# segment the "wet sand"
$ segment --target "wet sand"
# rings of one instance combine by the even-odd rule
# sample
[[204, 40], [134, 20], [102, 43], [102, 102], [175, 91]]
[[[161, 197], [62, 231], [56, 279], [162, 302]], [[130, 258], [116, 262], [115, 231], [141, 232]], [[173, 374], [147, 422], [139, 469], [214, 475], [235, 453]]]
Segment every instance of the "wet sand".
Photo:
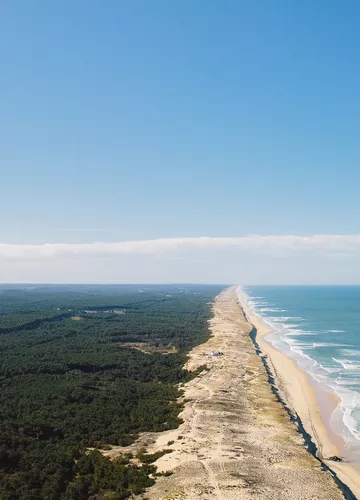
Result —
[[[238, 289], [238, 295], [243, 309], [248, 319], [257, 329], [257, 341], [261, 349], [266, 355], [280, 392], [289, 407], [300, 417], [306, 431], [310, 434], [318, 449], [318, 456], [352, 491], [356, 497], [360, 498], [360, 473], [346, 458], [346, 442], [331, 429], [329, 422], [331, 414], [340, 402], [339, 398], [335, 395], [325, 391], [307, 374], [299, 368], [296, 362], [275, 348], [271, 343], [266, 341], [266, 335], [271, 332], [270, 326], [262, 322], [260, 318], [254, 315], [245, 298]], [[345, 457], [344, 462], [335, 462], [326, 460], [333, 455]]]
[[[191, 350], [186, 368], [193, 370], [206, 363], [209, 368], [184, 386], [185, 405], [181, 415], [183, 422], [178, 429], [156, 434], [148, 434], [141, 442], [150, 453], [166, 449], [173, 450], [156, 461], [158, 471], [170, 474], [156, 479], [156, 484], [138, 498], [152, 500], [243, 499], [286, 500], [334, 500], [345, 498], [330, 473], [322, 470], [321, 463], [305, 449], [303, 436], [298, 432], [298, 427], [290, 421], [289, 415], [273, 393], [262, 359], [257, 353], [249, 336], [252, 326], [246, 319], [238, 303], [236, 288], [232, 287], [218, 296], [213, 306], [214, 318], [209, 322], [212, 335], [209, 341]], [[224, 353], [220, 356], [205, 357], [212, 349]]]

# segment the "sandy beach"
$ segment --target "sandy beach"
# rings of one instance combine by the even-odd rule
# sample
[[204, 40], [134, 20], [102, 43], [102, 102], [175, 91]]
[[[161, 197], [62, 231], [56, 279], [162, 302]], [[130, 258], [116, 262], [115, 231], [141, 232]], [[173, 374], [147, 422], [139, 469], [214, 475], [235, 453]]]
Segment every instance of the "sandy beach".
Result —
[[[210, 322], [212, 335], [209, 341], [191, 350], [186, 368], [193, 370], [206, 363], [207, 367], [195, 378], [184, 386], [185, 405], [181, 415], [183, 422], [178, 429], [160, 433], [152, 433], [142, 436], [137, 446], [145, 446], [150, 453], [167, 449], [172, 451], [156, 461], [157, 470], [167, 474], [156, 479], [156, 484], [138, 498], [152, 500], [242, 499], [303, 500], [333, 500], [345, 497], [330, 473], [323, 470], [321, 463], [308, 452], [304, 445], [304, 439], [273, 391], [261, 357], [256, 352], [252, 341], [249, 336], [252, 326], [246, 319], [237, 299], [236, 288], [232, 287], [222, 293], [216, 298], [213, 308], [214, 316]], [[205, 357], [212, 350], [223, 355]], [[114, 449], [106, 453], [115, 456], [118, 451]]]
[[[334, 433], [329, 424], [330, 415], [340, 401], [337, 396], [326, 392], [317, 387], [315, 381], [298, 367], [296, 362], [275, 348], [271, 343], [266, 341], [266, 335], [271, 332], [270, 326], [254, 315], [244, 295], [238, 290], [240, 301], [247, 318], [255, 327], [257, 331], [257, 341], [261, 349], [266, 356], [280, 392], [287, 405], [300, 417], [306, 431], [310, 434], [318, 449], [317, 455], [352, 491], [356, 497], [360, 499], [360, 472], [350, 463], [346, 459], [346, 445], [342, 438]], [[326, 460], [334, 455], [344, 457], [344, 462], [335, 462]]]

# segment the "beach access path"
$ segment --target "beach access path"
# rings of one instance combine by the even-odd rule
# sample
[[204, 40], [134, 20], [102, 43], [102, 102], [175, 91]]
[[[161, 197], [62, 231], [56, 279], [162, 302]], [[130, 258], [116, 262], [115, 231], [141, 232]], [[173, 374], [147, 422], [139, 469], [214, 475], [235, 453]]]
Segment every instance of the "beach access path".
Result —
[[[220, 293], [213, 305], [214, 316], [210, 321], [211, 337], [209, 341], [191, 350], [186, 368], [192, 370], [205, 364], [209, 368], [184, 386], [186, 403], [181, 415], [183, 422], [178, 429], [149, 435], [146, 445], [149, 453], [169, 448], [174, 451], [161, 457], [155, 464], [160, 472], [168, 472], [172, 475], [158, 477], [155, 484], [138, 498], [152, 500], [194, 500], [203, 499], [232, 500], [251, 499], [334, 500], [345, 498], [330, 473], [323, 470], [320, 462], [309, 453], [304, 446], [304, 439], [273, 392], [261, 357], [257, 354], [249, 336], [252, 326], [246, 319], [238, 303], [235, 286]], [[212, 351], [224, 354], [208, 358], [204, 355]]]

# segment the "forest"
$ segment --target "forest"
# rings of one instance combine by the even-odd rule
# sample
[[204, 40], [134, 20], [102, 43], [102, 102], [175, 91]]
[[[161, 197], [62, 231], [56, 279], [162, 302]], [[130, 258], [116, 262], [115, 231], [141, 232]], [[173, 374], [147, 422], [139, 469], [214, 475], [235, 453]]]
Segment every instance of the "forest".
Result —
[[188, 350], [209, 338], [208, 320], [211, 316], [211, 303], [222, 287], [218, 286], [174, 285], [159, 286], [139, 285], [50, 285], [28, 286], [2, 285], [0, 291], [0, 497], [4, 500], [73, 500], [102, 499], [121, 500], [141, 492], [153, 483], [156, 470], [149, 457], [138, 467], [125, 456], [111, 461], [96, 450], [109, 445], [127, 445], [134, 442], [140, 432], [165, 430], [179, 426], [181, 406], [177, 400], [181, 393], [178, 384], [195, 376], [183, 369]]

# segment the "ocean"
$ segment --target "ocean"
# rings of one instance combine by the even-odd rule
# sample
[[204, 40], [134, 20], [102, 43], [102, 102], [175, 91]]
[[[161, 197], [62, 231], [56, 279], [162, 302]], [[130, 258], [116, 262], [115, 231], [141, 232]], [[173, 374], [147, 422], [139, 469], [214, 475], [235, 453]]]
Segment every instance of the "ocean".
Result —
[[330, 417], [330, 426], [345, 439], [349, 453], [359, 456], [360, 448], [360, 286], [247, 286], [241, 288], [247, 297], [250, 306], [255, 314], [259, 316], [273, 328], [273, 332], [266, 336], [266, 340], [270, 342], [278, 349], [295, 360], [301, 369], [306, 372], [323, 388], [338, 395], [342, 402]]

